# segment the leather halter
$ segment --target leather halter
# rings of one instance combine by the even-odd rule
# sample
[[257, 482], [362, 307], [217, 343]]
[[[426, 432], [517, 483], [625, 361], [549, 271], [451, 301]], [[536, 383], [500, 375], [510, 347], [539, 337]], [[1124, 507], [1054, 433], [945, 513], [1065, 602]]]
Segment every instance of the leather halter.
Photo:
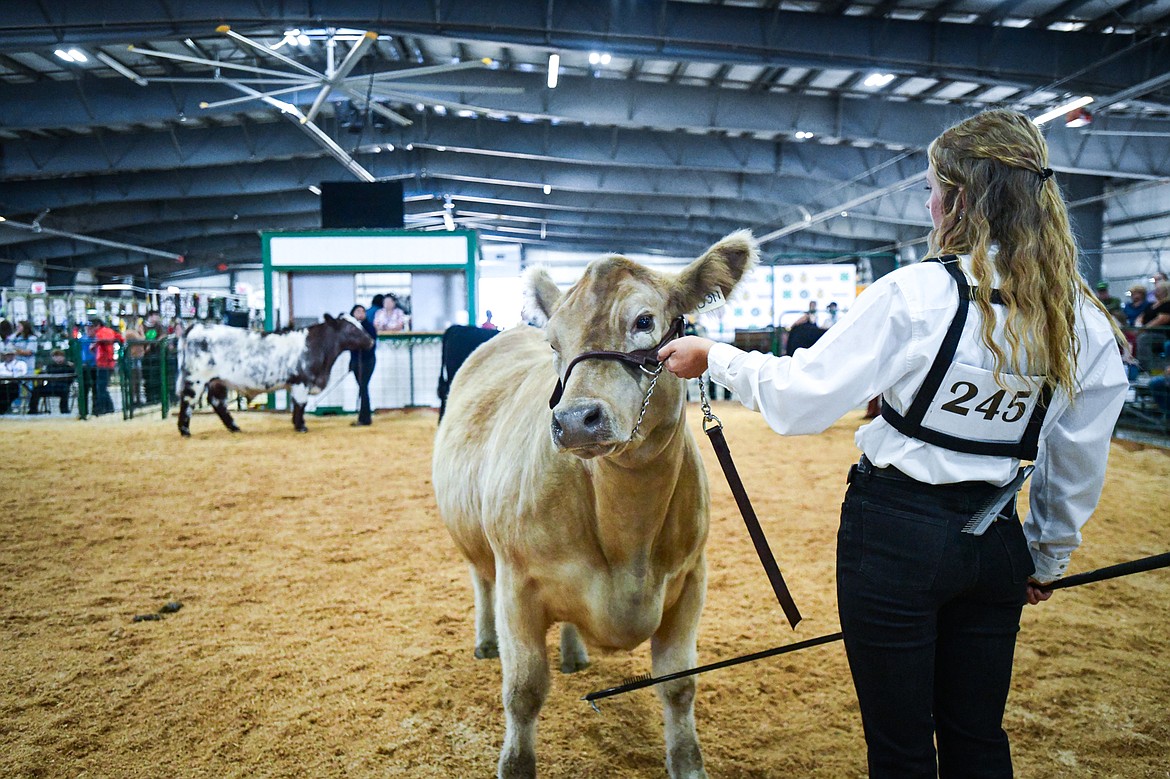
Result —
[[557, 407], [573, 368], [580, 362], [587, 359], [605, 359], [625, 362], [648, 371], [657, 370], [661, 364], [657, 358], [658, 351], [670, 341], [683, 335], [685, 326], [685, 318], [680, 316], [673, 321], [661, 340], [654, 347], [626, 352], [607, 350], [588, 351], [580, 354], [569, 363], [562, 378], [559, 378], [549, 402], [550, 409]]

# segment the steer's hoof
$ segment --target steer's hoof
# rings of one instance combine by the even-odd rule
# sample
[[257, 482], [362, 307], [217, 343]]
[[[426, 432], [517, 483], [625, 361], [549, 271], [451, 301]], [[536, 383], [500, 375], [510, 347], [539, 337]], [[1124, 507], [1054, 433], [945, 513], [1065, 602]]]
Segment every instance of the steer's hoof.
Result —
[[567, 674], [575, 673], [589, 667], [590, 663], [587, 657], [583, 658], [579, 657], [566, 657], [561, 660], [560, 669], [562, 673]]
[[228, 428], [230, 432], [234, 433], [241, 432], [241, 428], [237, 425], [232, 424], [229, 428]]
[[304, 426], [300, 426], [295, 428], [295, 431], [299, 433], [306, 433], [308, 432], [308, 428]]
[[188, 429], [180, 429], [179, 431], [182, 437], [190, 437], [191, 435]]
[[499, 657], [499, 652], [497, 642], [485, 642], [476, 646], [474, 656], [478, 659], [494, 659]]

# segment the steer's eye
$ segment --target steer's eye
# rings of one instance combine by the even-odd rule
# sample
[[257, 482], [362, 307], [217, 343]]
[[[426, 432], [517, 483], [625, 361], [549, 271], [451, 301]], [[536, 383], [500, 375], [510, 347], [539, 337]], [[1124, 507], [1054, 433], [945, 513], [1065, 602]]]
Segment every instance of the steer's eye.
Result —
[[654, 322], [652, 315], [644, 314], [637, 317], [634, 324], [635, 331], [642, 332], [650, 331], [653, 328]]

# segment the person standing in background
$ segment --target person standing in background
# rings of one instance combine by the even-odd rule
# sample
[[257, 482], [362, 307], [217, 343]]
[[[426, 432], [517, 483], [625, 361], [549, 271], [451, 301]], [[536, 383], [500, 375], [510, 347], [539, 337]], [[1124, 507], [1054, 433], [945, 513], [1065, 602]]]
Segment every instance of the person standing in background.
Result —
[[369, 350], [352, 350], [350, 354], [350, 369], [354, 374], [359, 388], [359, 400], [358, 419], [352, 425], [357, 426], [369, 426], [372, 422], [372, 412], [369, 394], [369, 384], [373, 374], [376, 362], [377, 338], [377, 332], [367, 315], [364, 307], [359, 304], [352, 307], [350, 314], [359, 322], [362, 328], [373, 340], [373, 344]]
[[99, 318], [93, 318], [92, 323], [94, 328], [93, 335], [94, 342], [92, 347], [95, 355], [94, 363], [95, 371], [94, 399], [95, 403], [94, 414], [99, 415], [114, 412], [114, 406], [109, 391], [109, 383], [110, 375], [116, 367], [115, 344], [122, 341], [121, 335], [107, 325]]
[[137, 318], [131, 317], [125, 320], [122, 336], [126, 344], [129, 362], [128, 366], [129, 396], [131, 404], [135, 407], [144, 403], [143, 390], [143, 367], [145, 352], [145, 332], [142, 325]]
[[389, 333], [403, 331], [406, 327], [406, 317], [399, 305], [398, 299], [392, 292], [384, 297], [382, 309], [378, 311], [373, 320], [374, 327], [378, 333]]

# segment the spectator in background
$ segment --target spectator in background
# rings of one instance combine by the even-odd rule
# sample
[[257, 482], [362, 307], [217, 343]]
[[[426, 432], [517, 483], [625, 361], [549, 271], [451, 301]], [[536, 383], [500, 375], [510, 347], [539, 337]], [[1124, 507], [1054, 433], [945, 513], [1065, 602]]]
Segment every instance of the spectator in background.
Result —
[[94, 349], [95, 341], [94, 334], [97, 328], [93, 322], [88, 322], [77, 335], [78, 346], [81, 357], [81, 367], [79, 393], [84, 395], [88, 400], [88, 413], [95, 413], [97, 405], [96, 390], [96, 353]]
[[137, 406], [143, 403], [143, 368], [145, 352], [145, 330], [136, 318], [128, 318], [123, 329], [122, 336], [127, 346], [128, 357], [129, 395], [132, 405]]
[[1126, 324], [1131, 327], [1137, 325], [1137, 319], [1152, 305], [1147, 299], [1147, 290], [1145, 286], [1141, 285], [1135, 285], [1128, 290], [1129, 300], [1123, 305], [1122, 309], [1126, 320]]
[[[145, 401], [148, 405], [161, 402], [161, 387], [160, 362], [163, 358], [162, 345], [155, 343], [148, 343], [143, 346], [142, 366]], [[161, 316], [159, 310], [149, 310], [146, 315], [143, 326], [143, 340], [149, 342], [158, 341], [166, 337], [166, 332], [161, 322]]]
[[384, 295], [380, 294], [375, 294], [371, 300], [371, 305], [365, 310], [366, 319], [372, 323], [377, 315], [378, 312], [382, 310], [384, 303]]
[[1106, 281], [1098, 281], [1095, 287], [1097, 297], [1108, 312], [1112, 316], [1123, 326], [1127, 324], [1127, 320], [1126, 316], [1123, 312], [1123, 305], [1120, 299], [1111, 295], [1109, 291], [1109, 283]]
[[832, 301], [827, 305], [825, 313], [818, 322], [819, 325], [822, 329], [827, 330], [837, 323], [839, 316], [839, 308], [836, 301]]
[[371, 404], [368, 387], [376, 365], [377, 331], [367, 316], [365, 307], [356, 304], [351, 310], [350, 314], [359, 322], [363, 330], [374, 339], [374, 343], [369, 350], [351, 350], [350, 369], [354, 374], [359, 388], [359, 400], [358, 419], [352, 425], [357, 426], [369, 426], [372, 420], [371, 415]]
[[400, 332], [406, 328], [406, 317], [400, 306], [396, 295], [390, 293], [384, 296], [383, 307], [374, 317], [374, 326], [378, 333]]
[[10, 321], [6, 319], [0, 320], [0, 345], [5, 344], [14, 331], [14, 327]]
[[1153, 274], [1149, 280], [1149, 290], [1146, 299], [1150, 305], [1156, 304], [1156, 288], [1159, 283], [1167, 281], [1167, 275], [1159, 270]]
[[797, 349], [812, 347], [826, 331], [816, 324], [815, 315], [815, 302], [810, 308], [810, 312], [798, 318], [791, 327], [788, 334], [785, 354], [792, 355]]
[[492, 322], [492, 311], [487, 309], [486, 314], [486, 318], [484, 322], [480, 325], [481, 328], [489, 330], [499, 330], [499, 327]]
[[13, 350], [19, 360], [25, 364], [28, 375], [35, 373], [36, 352], [38, 341], [30, 322], [22, 319], [17, 325], [14, 332], [7, 338], [7, 346]]
[[28, 414], [38, 414], [41, 397], [47, 396], [59, 398], [59, 409], [62, 414], [69, 414], [69, 401], [70, 391], [73, 381], [74, 366], [65, 360], [66, 354], [58, 349], [52, 351], [50, 363], [42, 370], [42, 375], [69, 375], [68, 379], [63, 378], [36, 382], [32, 392]]
[[100, 415], [114, 411], [114, 406], [109, 391], [109, 381], [111, 373], [116, 367], [115, 344], [122, 341], [122, 336], [111, 328], [100, 318], [95, 318], [90, 322], [93, 326], [93, 349], [95, 356], [94, 414]]
[[[0, 349], [0, 379], [14, 379], [23, 377], [27, 375], [27, 367], [23, 362], [17, 359], [17, 355], [9, 345], [2, 345]], [[14, 381], [0, 381], [0, 414], [7, 414], [14, 400], [18, 399], [20, 383]]]
[[1145, 311], [1138, 320], [1141, 330], [1137, 335], [1137, 359], [1143, 370], [1150, 371], [1156, 368], [1158, 359], [1163, 353], [1170, 329], [1170, 282], [1160, 281], [1154, 289], [1156, 303]]

